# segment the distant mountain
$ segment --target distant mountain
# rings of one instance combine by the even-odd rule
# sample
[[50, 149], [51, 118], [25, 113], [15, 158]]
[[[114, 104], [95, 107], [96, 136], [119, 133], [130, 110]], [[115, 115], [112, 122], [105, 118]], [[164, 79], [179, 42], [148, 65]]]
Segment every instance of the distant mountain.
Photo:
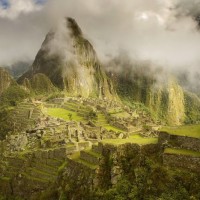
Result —
[[[110, 65], [114, 64], [115, 67], [111, 67], [108, 71], [108, 73], [120, 98], [125, 100], [129, 102], [139, 102], [143, 103], [147, 107], [148, 107], [155, 119], [160, 120], [168, 124], [173, 125], [180, 125], [184, 123], [200, 123], [200, 100], [194, 93], [188, 92], [185, 88], [187, 87], [182, 87], [183, 84], [180, 84], [180, 79], [174, 75], [164, 73], [161, 69], [153, 70], [149, 67], [148, 63], [143, 62], [137, 63], [125, 62], [120, 59], [115, 59]], [[121, 70], [115, 70], [115, 68], [119, 69], [119, 65]]]
[[32, 61], [21, 61], [17, 62], [11, 65], [12, 66], [7, 66], [6, 68], [8, 69], [10, 73], [14, 78], [14, 79], [18, 79], [21, 76], [27, 71], [28, 71], [31, 65]]
[[58, 28], [48, 33], [44, 42], [36, 57], [30, 70], [17, 80], [20, 84], [24, 82], [25, 78], [31, 79], [35, 75], [39, 73], [47, 76], [52, 82], [56, 86], [61, 89], [66, 91], [66, 93], [73, 96], [96, 97], [100, 97], [113, 98], [115, 95], [115, 93], [111, 83], [102, 69], [94, 49], [90, 42], [85, 38], [80, 28], [74, 19], [70, 18], [66, 18], [65, 22]]
[[179, 83], [179, 79], [172, 75], [164, 75], [166, 79], [164, 84], [160, 84], [157, 80], [158, 77], [163, 77], [162, 71], [152, 72], [145, 63], [141, 63], [135, 68], [126, 64], [116, 61], [117, 65], [121, 70], [116, 71], [115, 68], [111, 68], [105, 72], [101, 65], [96, 53], [92, 45], [84, 36], [80, 28], [74, 19], [70, 18], [66, 18], [58, 27], [48, 33], [30, 69], [19, 78], [17, 81], [28, 89], [36, 91], [36, 93], [44, 93], [45, 91], [48, 93], [54, 92], [56, 87], [64, 91], [66, 95], [72, 96], [93, 97], [99, 98], [118, 99], [118, 97], [130, 103], [137, 102], [143, 103], [149, 109], [156, 119], [160, 120], [172, 125], [180, 125], [184, 123], [195, 123], [200, 121], [200, 102], [198, 97], [186, 91]]

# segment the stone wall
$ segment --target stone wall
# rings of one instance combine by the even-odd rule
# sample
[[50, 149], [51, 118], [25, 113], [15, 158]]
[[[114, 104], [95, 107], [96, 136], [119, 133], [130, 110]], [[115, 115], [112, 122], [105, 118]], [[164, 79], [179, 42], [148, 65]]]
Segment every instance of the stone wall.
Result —
[[200, 151], [200, 138], [196, 138], [184, 136], [171, 135], [165, 132], [160, 132], [159, 135], [159, 139], [158, 141], [159, 145], [165, 144], [171, 146], [171, 147], [175, 147], [180, 148], [187, 149], [195, 151]]
[[79, 142], [78, 145], [78, 149], [81, 150], [85, 149], [86, 148], [90, 147], [90, 142], [89, 141], [87, 142]]
[[98, 145], [94, 145], [92, 146], [92, 150], [97, 153], [102, 154], [103, 148], [103, 144], [102, 143], [98, 143]]
[[65, 159], [66, 157], [67, 149], [65, 148], [59, 148], [57, 149], [53, 149], [41, 151], [42, 150], [35, 151], [33, 154], [34, 157], [38, 159], [50, 159], [54, 158], [59, 159]]
[[192, 157], [184, 155], [167, 154], [164, 154], [163, 157], [163, 161], [164, 165], [170, 166], [173, 167], [178, 167], [193, 171], [194, 172], [200, 173], [200, 157]]
[[142, 146], [141, 147], [141, 154], [145, 155], [146, 156], [153, 156], [151, 155], [155, 156], [154, 155], [156, 156], [159, 152], [159, 145], [157, 144], [147, 144]]
[[59, 187], [61, 187], [63, 191], [67, 194], [66, 199], [88, 199], [88, 196], [95, 186], [96, 175], [96, 171], [82, 164], [70, 159], [67, 159], [67, 166], [65, 169], [63, 174], [59, 177], [58, 182]]
[[98, 157], [91, 155], [88, 153], [84, 151], [81, 151], [80, 154], [80, 158], [88, 162], [93, 164], [94, 165], [99, 165], [100, 161], [100, 157]]

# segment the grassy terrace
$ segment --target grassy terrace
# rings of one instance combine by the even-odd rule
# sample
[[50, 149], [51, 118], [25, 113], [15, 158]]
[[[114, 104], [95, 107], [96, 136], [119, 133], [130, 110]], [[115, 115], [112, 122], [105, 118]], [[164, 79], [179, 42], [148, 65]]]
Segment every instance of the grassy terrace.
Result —
[[[49, 116], [55, 117], [57, 118], [61, 118], [67, 121], [70, 121], [69, 116], [70, 113], [72, 116], [72, 121], [85, 121], [84, 117], [83, 117], [79, 115], [78, 114], [78, 113], [73, 111], [61, 108], [48, 108], [47, 112]], [[124, 131], [116, 127], [114, 127], [108, 124], [106, 119], [104, 115], [102, 114], [98, 114], [98, 119], [96, 123], [94, 123], [98, 126], [101, 126], [108, 130], [108, 131], [112, 130], [118, 132], [122, 132]]]
[[186, 125], [188, 126], [172, 127], [163, 127], [161, 130], [173, 135], [187, 136], [189, 137], [200, 138], [200, 125]]
[[82, 117], [78, 116], [76, 112], [71, 111], [61, 108], [48, 108], [48, 115], [53, 116], [51, 117], [61, 118], [67, 121], [70, 121], [69, 117], [70, 113], [72, 116], [72, 120], [75, 121], [84, 121], [84, 119]]
[[103, 143], [106, 144], [106, 143], [109, 144], [119, 145], [127, 143], [133, 143], [141, 145], [150, 144], [155, 144], [159, 141], [158, 140], [157, 138], [145, 138], [137, 134], [135, 135], [131, 135], [130, 138], [126, 139], [109, 139], [103, 140]]
[[109, 131], [111, 130], [117, 132], [124, 132], [124, 131], [116, 127], [112, 126], [108, 124], [109, 125], [102, 126]]
[[120, 112], [116, 113], [111, 113], [112, 116], [116, 117], [127, 118], [131, 116], [126, 112]]
[[183, 155], [187, 156], [200, 157], [200, 152], [193, 151], [184, 149], [180, 149], [166, 148], [164, 152], [166, 154], [170, 154]]
[[90, 149], [86, 149], [88, 150], [85, 150], [85, 152], [93, 156], [98, 158], [101, 157], [101, 154], [95, 152]]
[[[0, 181], [10, 181], [10, 177], [0, 177]], [[1, 199], [1, 198], [0, 197], [0, 199]]]

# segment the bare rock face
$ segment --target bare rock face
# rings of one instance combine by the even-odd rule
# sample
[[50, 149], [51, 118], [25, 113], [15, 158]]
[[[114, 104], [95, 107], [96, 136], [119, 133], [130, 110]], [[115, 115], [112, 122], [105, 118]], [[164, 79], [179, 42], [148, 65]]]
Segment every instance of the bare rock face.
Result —
[[147, 98], [148, 98], [148, 102], [147, 106], [153, 111], [154, 111], [158, 118], [162, 117], [168, 124], [173, 125], [179, 125], [183, 124], [186, 117], [185, 108], [185, 104], [184, 93], [183, 89], [177, 82], [174, 78], [169, 78], [169, 79], [165, 86], [161, 86], [158, 88], [150, 88], [149, 91]]
[[56, 86], [66, 91], [70, 95], [74, 96], [93, 97], [100, 97], [113, 98], [115, 92], [114, 91], [111, 83], [108, 79], [105, 73], [101, 67], [95, 51], [93, 47], [89, 41], [85, 39], [82, 32], [80, 28], [74, 19], [70, 18], [66, 18], [55, 30], [53, 30], [48, 33], [44, 42], [36, 57], [31, 70], [24, 74], [19, 80], [20, 83], [26, 78], [32, 78], [36, 74], [41, 73], [46, 75], [52, 82]]
[[13, 81], [13, 80], [12, 78], [6, 70], [2, 68], [0, 68], [0, 95], [10, 86]]

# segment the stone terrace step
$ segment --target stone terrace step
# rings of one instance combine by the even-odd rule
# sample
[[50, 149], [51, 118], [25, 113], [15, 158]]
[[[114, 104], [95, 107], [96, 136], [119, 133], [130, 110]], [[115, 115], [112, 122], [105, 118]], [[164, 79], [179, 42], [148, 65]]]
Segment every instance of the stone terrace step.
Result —
[[89, 170], [94, 170], [99, 167], [98, 166], [98, 165], [93, 164], [84, 160], [80, 158], [80, 152], [77, 152], [73, 154], [68, 157], [67, 162], [71, 163], [72, 166], [76, 166], [76, 163], [80, 164], [78, 165], [83, 165], [85, 167], [91, 169]]
[[52, 174], [47, 173], [39, 170], [35, 168], [27, 168], [26, 170], [26, 174], [27, 174], [35, 178], [39, 179], [43, 179], [47, 180], [52, 181], [56, 180], [57, 176]]
[[45, 172], [49, 174], [55, 175], [56, 176], [58, 171], [58, 167], [54, 167], [40, 163], [41, 162], [36, 163], [35, 162], [31, 163], [32, 167], [43, 172]]
[[200, 152], [190, 150], [184, 149], [171, 148], [167, 148], [164, 150], [164, 154], [168, 154], [181, 155], [195, 157], [200, 157]]
[[46, 160], [46, 164], [52, 167], [60, 167], [64, 161], [65, 160], [48, 159]]
[[9, 165], [13, 166], [11, 167], [22, 168], [20, 167], [24, 166], [25, 160], [24, 158], [14, 157], [7, 157], [6, 160], [8, 161]]
[[7, 169], [7, 170], [4, 174], [4, 176], [11, 178], [15, 176], [16, 176], [18, 170], [16, 171], [12, 171], [11, 169]]
[[93, 164], [79, 158], [80, 159], [74, 160], [74, 161], [80, 164], [85, 166], [86, 167], [91, 169], [94, 170], [98, 168], [98, 165]]
[[182, 149], [174, 149], [166, 148], [163, 155], [163, 161], [164, 165], [165, 165], [177, 168], [183, 168], [188, 170], [193, 171], [197, 173], [200, 173], [200, 152], [196, 152], [188, 150]]
[[51, 182], [47, 179], [44, 179], [40, 177], [41, 178], [38, 178], [34, 177], [29, 174], [25, 173], [22, 173], [22, 176], [29, 180], [30, 183], [31, 181], [34, 185], [34, 183], [39, 184], [37, 183], [42, 184], [43, 187], [45, 183], [45, 185], [46, 185], [50, 183]]
[[100, 160], [101, 156], [101, 155], [96, 153], [92, 151], [81, 151], [80, 154], [80, 159], [85, 161], [94, 165], [99, 165]]
[[96, 153], [101, 155], [103, 150], [102, 146], [99, 144], [98, 145], [94, 144], [92, 146], [92, 151]]

